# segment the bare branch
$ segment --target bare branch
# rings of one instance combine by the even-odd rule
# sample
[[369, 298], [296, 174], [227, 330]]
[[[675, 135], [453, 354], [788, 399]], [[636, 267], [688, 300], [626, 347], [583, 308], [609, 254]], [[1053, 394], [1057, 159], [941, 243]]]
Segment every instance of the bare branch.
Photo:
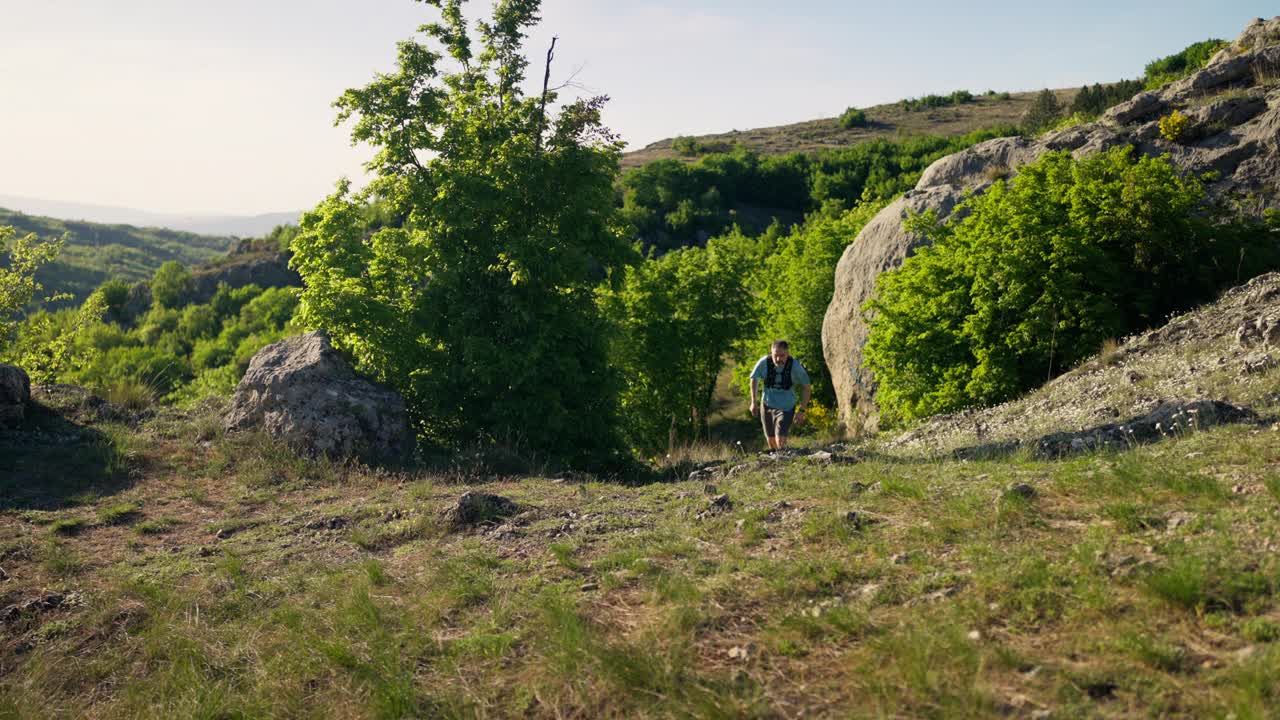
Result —
[[546, 124], [546, 107], [548, 96], [551, 91], [549, 87], [551, 72], [551, 67], [554, 57], [555, 47], [558, 40], [558, 36], [553, 36], [550, 47], [547, 52], [544, 79], [543, 89], [540, 102], [539, 115], [539, 133], [537, 142], [540, 149], [542, 141], [542, 135], [545, 130]]

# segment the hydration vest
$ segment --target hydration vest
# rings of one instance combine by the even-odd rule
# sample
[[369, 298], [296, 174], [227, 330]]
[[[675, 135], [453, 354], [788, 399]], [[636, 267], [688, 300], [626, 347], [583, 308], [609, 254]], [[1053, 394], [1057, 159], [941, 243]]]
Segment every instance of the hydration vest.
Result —
[[780, 373], [771, 359], [767, 360], [767, 376], [765, 382], [766, 388], [773, 389], [790, 390], [793, 384], [792, 377], [792, 371], [794, 358], [789, 356]]

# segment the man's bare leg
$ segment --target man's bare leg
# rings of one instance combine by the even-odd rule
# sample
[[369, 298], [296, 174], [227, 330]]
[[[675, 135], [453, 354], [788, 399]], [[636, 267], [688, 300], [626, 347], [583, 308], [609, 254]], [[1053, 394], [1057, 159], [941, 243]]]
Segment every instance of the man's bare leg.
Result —
[[771, 436], [766, 436], [766, 440], [770, 451], [780, 449], [779, 439], [775, 437]]

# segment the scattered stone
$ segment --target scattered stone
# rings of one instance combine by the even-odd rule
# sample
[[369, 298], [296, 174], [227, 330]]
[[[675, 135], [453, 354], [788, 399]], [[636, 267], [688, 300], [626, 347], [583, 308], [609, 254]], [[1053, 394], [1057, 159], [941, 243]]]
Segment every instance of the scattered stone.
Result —
[[520, 534], [517, 528], [511, 523], [504, 523], [493, 530], [489, 536], [497, 540], [511, 540], [519, 537]]
[[332, 531], [344, 528], [348, 523], [346, 518], [339, 516], [314, 519], [304, 524], [304, 529], [319, 531]]
[[710, 499], [709, 509], [713, 512], [725, 512], [732, 509], [733, 503], [727, 494], [720, 494]]
[[777, 522], [782, 520], [785, 516], [786, 512], [792, 508], [792, 504], [784, 500], [777, 503], [771, 508], [764, 518], [765, 522]]
[[599, 584], [595, 582], [587, 582], [580, 586], [580, 591], [585, 592], [595, 591], [599, 588]]
[[727, 651], [727, 654], [730, 659], [737, 660], [741, 662], [748, 662], [755, 653], [754, 645], [748, 644], [744, 646], [734, 646]]
[[1103, 425], [1089, 430], [1050, 434], [1035, 442], [1035, 455], [1040, 458], [1050, 459], [1107, 448], [1125, 449], [1137, 444], [1146, 443], [1223, 424], [1256, 421], [1257, 417], [1252, 410], [1222, 401], [1221, 400], [1171, 400], [1160, 403], [1153, 411], [1128, 423]]
[[912, 557], [913, 557], [911, 553], [906, 552], [893, 555], [890, 560], [891, 560], [892, 564], [899, 565], [905, 564], [911, 561]]
[[259, 428], [306, 454], [344, 458], [361, 456], [388, 457], [400, 456], [410, 449], [413, 441], [404, 400], [398, 393], [359, 377], [322, 332], [311, 332], [270, 345], [254, 356], [244, 377], [237, 387], [223, 424], [229, 432]]
[[846, 513], [844, 517], [845, 522], [856, 530], [862, 530], [883, 521], [879, 518], [862, 511], [854, 510]]
[[67, 603], [68, 596], [60, 593], [48, 593], [42, 596], [28, 600], [24, 602], [10, 605], [0, 610], [0, 625], [13, 623], [24, 617], [46, 611], [57, 609]]
[[711, 479], [713, 477], [713, 473], [709, 470], [698, 469], [691, 472], [688, 477], [688, 480], [692, 482], [704, 482]]
[[967, 636], [970, 641], [978, 641], [982, 639], [982, 635], [980, 631], [975, 629], [970, 631]]
[[858, 481], [853, 481], [850, 486], [851, 492], [855, 495], [860, 495], [867, 491], [871, 486], [865, 483]]
[[1247, 357], [1242, 361], [1241, 370], [1241, 374], [1248, 375], [1261, 374], [1275, 367], [1280, 364], [1272, 354], [1267, 353]]
[[31, 389], [29, 377], [25, 371], [13, 365], [0, 363], [0, 427], [18, 425], [24, 420], [27, 408], [31, 399]]
[[201, 546], [197, 551], [197, 555], [202, 558], [206, 558], [212, 556], [215, 551], [211, 547], [207, 546]]
[[1194, 521], [1196, 517], [1193, 513], [1182, 511], [1173, 511], [1166, 516], [1167, 526], [1170, 530], [1176, 529], [1183, 526], [1188, 525]]
[[[455, 528], [459, 528], [495, 522], [500, 519], [513, 516], [520, 511], [520, 507], [509, 499], [498, 495], [469, 491], [461, 496], [454, 505], [446, 510], [444, 514], [445, 521]], [[567, 523], [571, 530], [573, 523]]]

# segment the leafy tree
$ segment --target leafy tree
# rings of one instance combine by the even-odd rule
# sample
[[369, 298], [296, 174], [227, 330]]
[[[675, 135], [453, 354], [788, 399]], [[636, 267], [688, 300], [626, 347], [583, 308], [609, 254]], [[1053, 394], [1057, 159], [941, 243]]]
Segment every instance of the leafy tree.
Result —
[[1192, 44], [1177, 53], [1149, 62], [1145, 68], [1145, 89], [1156, 89], [1170, 82], [1177, 80], [1203, 68], [1218, 51], [1227, 45], [1226, 41], [1219, 39], [1210, 39]]
[[622, 396], [622, 413], [629, 439], [635, 448], [650, 452], [667, 449], [670, 442], [687, 442], [707, 435], [707, 420], [717, 377], [733, 344], [752, 327], [754, 305], [745, 282], [749, 269], [751, 240], [738, 233], [709, 241], [705, 249], [696, 247], [677, 250], [627, 268], [619, 288], [601, 293], [601, 308], [617, 329], [612, 348], [613, 364], [621, 370], [626, 384]]
[[166, 261], [156, 272], [150, 283], [153, 301], [162, 308], [178, 308], [191, 289], [192, 277], [189, 269], [181, 263], [176, 261]]
[[0, 226], [0, 248], [7, 250], [7, 261], [0, 264], [0, 351], [12, 340], [18, 325], [18, 316], [28, 305], [42, 288], [36, 277], [36, 272], [55, 259], [63, 244], [63, 240], [42, 240], [32, 233], [19, 238], [13, 228]]
[[1025, 132], [1036, 133], [1054, 124], [1062, 114], [1062, 108], [1055, 94], [1051, 90], [1045, 89], [1038, 94], [1031, 105], [1024, 113], [1022, 119], [1022, 125]]
[[1120, 148], [1076, 161], [1067, 153], [1050, 153], [966, 204], [968, 213], [961, 221], [940, 225], [927, 215], [914, 219], [912, 229], [932, 237], [935, 242], [878, 279], [877, 295], [866, 308], [874, 314], [865, 356], [879, 383], [877, 398], [884, 421], [892, 423], [965, 407], [998, 403], [1033, 387], [1097, 351], [1102, 342], [1155, 324], [1170, 313], [1210, 298], [1224, 284], [1236, 282], [1279, 265], [1274, 235], [1254, 222], [1217, 220], [1204, 204], [1206, 194], [1198, 178], [1184, 176], [1166, 158], [1133, 158], [1130, 148]]
[[759, 331], [739, 347], [735, 378], [741, 388], [749, 387], [748, 375], [756, 359], [766, 352], [774, 339], [784, 338], [789, 341], [792, 353], [803, 361], [813, 383], [814, 399], [830, 406], [835, 402], [830, 373], [825, 363], [821, 338], [822, 324], [834, 290], [835, 269], [845, 249], [883, 206], [883, 201], [858, 204], [853, 210], [815, 213], [770, 248], [752, 275], [752, 285], [757, 302], [756, 316], [760, 318]]
[[[499, 0], [472, 40], [458, 0], [433, 0], [443, 19], [420, 29], [437, 47], [413, 39], [400, 43], [397, 69], [338, 99], [339, 120], [354, 120], [352, 138], [379, 149], [368, 168], [375, 177], [366, 190], [354, 194], [347, 183], [303, 218], [291, 261], [306, 282], [300, 312], [305, 324], [326, 329], [337, 347], [353, 356], [358, 367], [404, 392], [423, 437], [449, 446], [477, 440], [521, 441], [534, 451], [575, 461], [608, 456], [616, 449], [616, 374], [608, 367], [605, 329], [595, 308], [593, 291], [601, 271], [616, 267], [630, 252], [614, 219], [614, 186], [621, 144], [601, 122], [602, 97], [568, 103], [555, 112], [555, 91], [525, 96], [525, 32], [538, 21], [539, 0]], [[384, 204], [401, 224], [372, 229], [364, 213], [372, 201]]]

